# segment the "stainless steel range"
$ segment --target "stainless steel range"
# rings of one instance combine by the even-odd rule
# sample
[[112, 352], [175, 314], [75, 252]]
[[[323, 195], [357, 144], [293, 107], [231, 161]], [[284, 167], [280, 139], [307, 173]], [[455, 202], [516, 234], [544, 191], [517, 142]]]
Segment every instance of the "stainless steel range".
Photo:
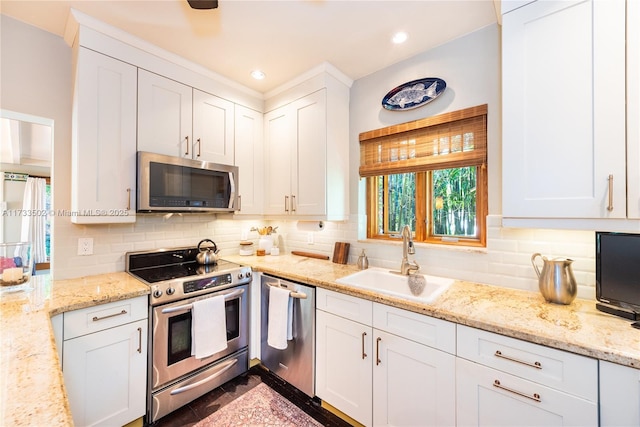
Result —
[[[132, 252], [125, 254], [126, 272], [150, 285], [150, 332], [147, 421], [151, 423], [248, 370], [249, 313], [249, 286], [252, 277], [251, 268], [219, 259], [215, 265], [200, 265], [196, 262], [197, 248], [183, 248], [165, 249], [148, 252]], [[227, 342], [227, 348], [201, 360], [192, 355], [192, 310], [194, 302], [219, 295], [224, 295]]]

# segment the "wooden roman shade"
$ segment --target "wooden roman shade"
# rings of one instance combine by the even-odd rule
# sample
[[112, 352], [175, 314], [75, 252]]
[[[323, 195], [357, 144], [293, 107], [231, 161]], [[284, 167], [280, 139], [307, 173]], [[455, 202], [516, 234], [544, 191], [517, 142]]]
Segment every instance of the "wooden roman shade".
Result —
[[487, 104], [436, 116], [366, 132], [360, 134], [360, 176], [364, 177], [462, 167], [485, 164], [487, 157]]

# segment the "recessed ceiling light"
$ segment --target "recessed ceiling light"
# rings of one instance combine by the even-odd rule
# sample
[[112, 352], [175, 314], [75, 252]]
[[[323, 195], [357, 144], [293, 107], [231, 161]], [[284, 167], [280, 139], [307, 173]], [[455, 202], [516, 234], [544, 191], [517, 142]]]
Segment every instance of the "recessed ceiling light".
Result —
[[405, 32], [398, 32], [394, 34], [392, 39], [393, 43], [398, 44], [402, 43], [406, 41], [408, 37], [408, 34]]
[[261, 80], [265, 78], [265, 73], [259, 70], [255, 70], [251, 72], [251, 76], [255, 79], [257, 80]]

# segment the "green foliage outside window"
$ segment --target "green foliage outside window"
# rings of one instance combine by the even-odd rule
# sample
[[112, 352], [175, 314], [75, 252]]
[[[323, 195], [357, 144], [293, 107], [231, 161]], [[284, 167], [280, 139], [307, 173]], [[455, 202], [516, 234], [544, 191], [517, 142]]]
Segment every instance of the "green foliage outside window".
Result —
[[476, 167], [467, 167], [438, 170], [433, 172], [433, 201], [432, 205], [433, 235], [458, 236], [477, 236], [476, 207], [477, 183]]

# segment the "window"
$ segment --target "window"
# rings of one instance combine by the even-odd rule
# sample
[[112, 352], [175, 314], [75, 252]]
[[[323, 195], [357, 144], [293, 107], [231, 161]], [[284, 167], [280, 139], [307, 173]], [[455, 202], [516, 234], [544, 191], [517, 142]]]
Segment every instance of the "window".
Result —
[[360, 176], [367, 178], [367, 237], [374, 239], [396, 238], [405, 225], [409, 225], [413, 232], [415, 241], [456, 245], [485, 246], [485, 220], [487, 212], [487, 140], [486, 135], [487, 105], [480, 106], [363, 133], [360, 136], [361, 151]]

